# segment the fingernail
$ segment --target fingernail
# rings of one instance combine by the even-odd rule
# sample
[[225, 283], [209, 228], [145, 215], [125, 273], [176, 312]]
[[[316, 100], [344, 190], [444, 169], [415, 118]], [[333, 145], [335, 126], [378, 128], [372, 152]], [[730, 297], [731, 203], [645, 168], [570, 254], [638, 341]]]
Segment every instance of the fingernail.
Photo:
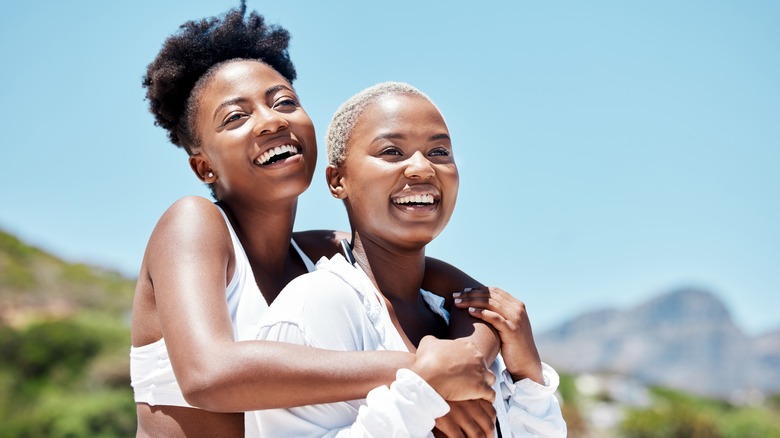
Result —
[[468, 310], [470, 312], [476, 312], [477, 310], [477, 309], [473, 307], [469, 307]]
[[455, 298], [456, 298], [462, 295], [461, 292], [455, 292], [451, 295]]
[[467, 288], [466, 289], [465, 287], [464, 292], [469, 292], [473, 290], [473, 288], [469, 287]]
[[457, 304], [462, 302], [463, 300], [458, 298], [453, 301]]

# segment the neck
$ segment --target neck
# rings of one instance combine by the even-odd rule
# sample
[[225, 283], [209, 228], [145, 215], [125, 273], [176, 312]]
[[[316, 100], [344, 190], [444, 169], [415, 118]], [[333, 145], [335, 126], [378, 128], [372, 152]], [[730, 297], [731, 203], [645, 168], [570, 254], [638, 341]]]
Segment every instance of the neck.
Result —
[[255, 278], [261, 291], [269, 303], [273, 300], [287, 283], [305, 271], [300, 259], [293, 251], [290, 244], [297, 205], [297, 200], [287, 203], [280, 203], [267, 208], [246, 208], [241, 205], [219, 203], [221, 207], [225, 210], [249, 260]]
[[425, 246], [410, 250], [393, 247], [370, 237], [361, 235], [359, 231], [353, 231], [354, 241], [353, 254], [358, 264], [362, 268], [385, 298], [391, 301], [399, 300], [410, 303], [418, 302], [419, 290], [423, 279], [425, 268]]

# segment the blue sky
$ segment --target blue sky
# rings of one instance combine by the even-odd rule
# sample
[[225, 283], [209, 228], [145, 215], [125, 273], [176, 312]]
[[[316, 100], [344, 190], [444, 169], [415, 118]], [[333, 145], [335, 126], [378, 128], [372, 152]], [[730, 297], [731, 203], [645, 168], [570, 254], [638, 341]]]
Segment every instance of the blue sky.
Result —
[[[249, 2], [249, 6], [292, 32], [291, 54], [300, 76], [295, 85], [317, 129], [320, 146], [331, 114], [342, 101], [363, 88], [388, 79], [408, 82], [428, 93], [442, 109], [450, 127], [462, 180], [458, 206], [447, 230], [429, 247], [429, 254], [450, 261], [486, 283], [502, 287], [525, 301], [538, 331], [577, 313], [607, 306], [626, 307], [676, 287], [693, 285], [711, 290], [727, 302], [738, 324], [751, 334], [780, 327], [780, 15], [780, 3], [773, 1], [689, 1], [423, 2], [406, 0], [380, 3], [303, 1]], [[184, 152], [169, 144], [147, 110], [140, 78], [162, 43], [183, 21], [221, 13], [239, 2], [222, 0], [109, 2], [44, 0], [36, 3], [6, 2], [0, 14], [0, 144], [6, 182], [0, 190], [0, 228], [69, 260], [92, 263], [136, 276], [148, 236], [162, 212], [181, 195], [208, 194], [190, 172]], [[342, 206], [325, 192], [322, 154], [313, 185], [301, 199], [296, 229], [348, 227]]]

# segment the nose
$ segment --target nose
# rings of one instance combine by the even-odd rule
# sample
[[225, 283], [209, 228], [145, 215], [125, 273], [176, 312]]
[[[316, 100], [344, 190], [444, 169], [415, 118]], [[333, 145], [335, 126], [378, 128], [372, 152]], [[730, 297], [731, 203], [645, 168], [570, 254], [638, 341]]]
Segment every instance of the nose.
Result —
[[414, 179], [427, 179], [433, 177], [435, 173], [435, 170], [430, 160], [425, 157], [422, 152], [417, 151], [407, 159], [406, 167], [404, 170], [404, 174], [407, 178]]
[[280, 113], [271, 108], [262, 107], [256, 111], [256, 121], [253, 130], [255, 135], [258, 136], [266, 134], [272, 134], [285, 129], [289, 126], [288, 120]]

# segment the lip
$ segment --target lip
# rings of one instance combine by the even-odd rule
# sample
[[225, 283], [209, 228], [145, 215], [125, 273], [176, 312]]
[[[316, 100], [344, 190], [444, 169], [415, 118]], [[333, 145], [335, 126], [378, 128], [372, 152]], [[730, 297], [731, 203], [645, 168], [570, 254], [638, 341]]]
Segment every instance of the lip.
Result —
[[[294, 159], [298, 160], [302, 158], [304, 150], [303, 146], [295, 139], [289, 136], [281, 136], [276, 138], [270, 139], [264, 142], [259, 152], [253, 157], [252, 162], [254, 166], [265, 168], [271, 168], [276, 167]], [[298, 150], [296, 154], [283, 160], [268, 164], [260, 164], [261, 158], [275, 148], [285, 147], [283, 146], [291, 146]]]
[[[438, 188], [430, 184], [417, 184], [411, 186], [407, 185], [401, 190], [390, 196], [390, 201], [393, 206], [403, 211], [410, 212], [428, 212], [436, 210], [440, 204], [441, 200], [441, 194]], [[431, 200], [432, 202], [423, 204], [419, 203], [414, 203], [415, 198], [418, 201], [424, 201]], [[412, 201], [407, 203], [399, 203], [400, 200], [407, 201]]]

